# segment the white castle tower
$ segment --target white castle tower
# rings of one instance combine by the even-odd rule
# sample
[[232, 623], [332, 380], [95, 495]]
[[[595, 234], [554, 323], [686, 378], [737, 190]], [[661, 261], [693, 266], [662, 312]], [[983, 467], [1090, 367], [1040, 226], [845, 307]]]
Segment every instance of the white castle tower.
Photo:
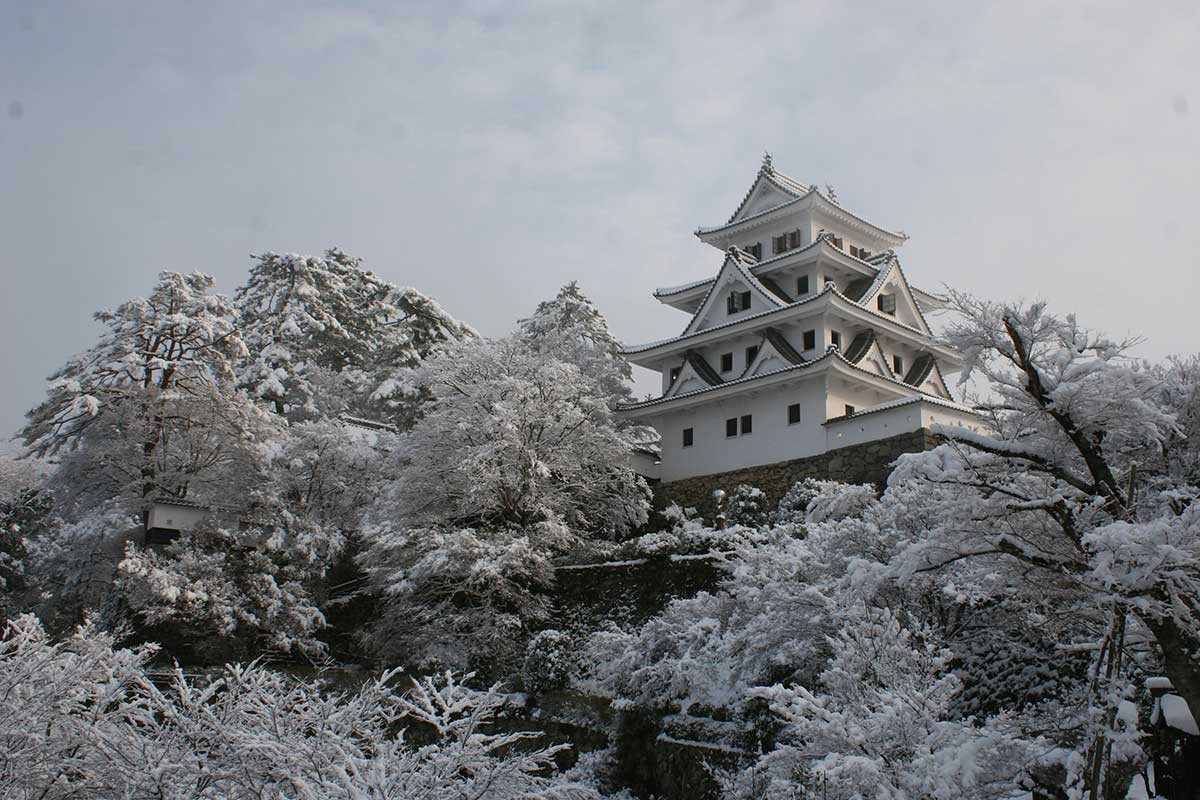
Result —
[[695, 231], [700, 240], [725, 253], [717, 277], [654, 291], [656, 299], [691, 315], [680, 336], [624, 349], [627, 359], [662, 374], [662, 396], [623, 407], [621, 414], [653, 426], [662, 436], [660, 476], [666, 482], [821, 455], [833, 450], [927, 428], [936, 423], [976, 426], [979, 422], [969, 408], [954, 402], [944, 377], [962, 368], [959, 354], [935, 342], [923, 312], [940, 307], [939, 298], [910, 286], [894, 252], [908, 237], [877, 226], [843, 209], [832, 196], [777, 172], [768, 154], [750, 189], [726, 224]]

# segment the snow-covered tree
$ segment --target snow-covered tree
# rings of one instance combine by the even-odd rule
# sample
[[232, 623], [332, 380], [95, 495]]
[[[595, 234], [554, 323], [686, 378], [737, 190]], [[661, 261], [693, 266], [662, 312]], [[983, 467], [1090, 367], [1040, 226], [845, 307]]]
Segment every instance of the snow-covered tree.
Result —
[[360, 562], [376, 590], [391, 603], [381, 622], [394, 634], [371, 638], [405, 643], [408, 658], [457, 665], [478, 655], [514, 657], [522, 632], [545, 617], [545, 591], [553, 582], [550, 559], [588, 536], [618, 537], [645, 521], [648, 510], [645, 483], [629, 469], [625, 441], [617, 431], [608, 405], [576, 367], [528, 350], [519, 338], [491, 342], [475, 341], [445, 348], [414, 371], [414, 380], [431, 393], [419, 425], [400, 439], [398, 480], [372, 509]]
[[729, 498], [726, 514], [730, 523], [750, 527], [761, 527], [767, 525], [771, 516], [765, 494], [761, 489], [745, 484], [741, 484], [735, 487]]
[[951, 706], [960, 685], [950, 668], [953, 654], [941, 644], [936, 628], [918, 623], [905, 624], [890, 610], [855, 606], [842, 615], [839, 630], [828, 638], [832, 655], [819, 679], [820, 690], [780, 685], [755, 689], [750, 694], [766, 701], [771, 712], [784, 722], [780, 746], [743, 772], [725, 779], [725, 797], [765, 800], [820, 797], [841, 800], [870, 797], [898, 800], [1013, 797], [1016, 779], [1035, 753], [1033, 744], [1014, 736], [1002, 720], [991, 720], [982, 725], [952, 717]]
[[[1060, 318], [1048, 313], [1043, 305], [1005, 306], [954, 294], [961, 321], [949, 327], [946, 338], [966, 355], [965, 379], [981, 375], [991, 392], [984, 406], [990, 428], [982, 434], [955, 428], [940, 429], [950, 442], [928, 453], [904, 457], [890, 482], [919, 488], [917, 506], [929, 525], [892, 559], [889, 574], [904, 582], [933, 575], [952, 580], [958, 592], [978, 603], [999, 597], [1054, 598], [1054, 616], [1042, 617], [1042, 625], [1054, 624], [1060, 642], [1093, 652], [1087, 705], [1077, 711], [1086, 728], [1078, 783], [1093, 797], [1103, 795], [1118, 707], [1134, 662], [1130, 648], [1146, 638], [1155, 645], [1153, 657], [1193, 708], [1200, 708], [1200, 606], [1200, 491], [1168, 467], [1163, 450], [1180, 437], [1178, 417], [1162, 403], [1160, 376], [1125, 357], [1129, 342], [1115, 342], [1083, 329], [1073, 317]], [[1175, 395], [1187, 396], [1185, 377]], [[1030, 623], [1039, 620], [1030, 601]]]
[[630, 470], [624, 439], [617, 434], [612, 411], [575, 366], [528, 350], [519, 338], [508, 338], [490, 342], [476, 341], [444, 348], [414, 372], [414, 380], [432, 393], [420, 425], [401, 439], [399, 451], [402, 469], [394, 491], [385, 499], [386, 518], [406, 527], [444, 526], [525, 527], [544, 522], [568, 526], [574, 535], [589, 533], [621, 535], [645, 521], [648, 508], [643, 482]]
[[604, 317], [573, 280], [564, 286], [553, 300], [541, 302], [531, 316], [519, 322], [518, 335], [532, 351], [547, 354], [578, 367], [582, 376], [595, 382], [599, 393], [613, 404], [632, 400], [632, 368], [621, 352], [621, 345], [611, 333]]
[[232, 800], [285, 797], [362, 799], [491, 798], [502, 800], [587, 800], [596, 796], [590, 789], [556, 774], [554, 759], [566, 746], [543, 746], [535, 733], [492, 729], [505, 700], [496, 687], [481, 692], [467, 687], [453, 674], [412, 680], [406, 693], [398, 689], [394, 670], [364, 684], [356, 691], [338, 693], [257, 666], [230, 665], [214, 680], [203, 685], [189, 681], [178, 668], [161, 689], [146, 670], [156, 648], [117, 649], [111, 636], [86, 625], [64, 642], [54, 643], [31, 615], [15, 619], [0, 642], [0, 784], [7, 796], [64, 799], [78, 797], [228, 798]]
[[52, 500], [45, 488], [45, 477], [27, 460], [20, 461], [6, 455], [0, 457], [0, 625], [4, 622], [20, 601], [20, 596], [26, 589], [28, 541], [32, 536], [36, 536], [45, 525], [52, 509]]
[[182, 496], [199, 474], [233, 456], [223, 445], [248, 437], [251, 413], [238, 403], [233, 389], [235, 364], [246, 352], [235, 325], [234, 311], [223, 296], [210, 293], [214, 280], [205, 274], [163, 272], [149, 297], [130, 299], [114, 310], [97, 313], [96, 318], [106, 327], [97, 345], [75, 357], [50, 377], [49, 397], [29, 414], [29, 422], [21, 433], [31, 454], [43, 457], [79, 447], [94, 428], [123, 451], [115, 470], [124, 473], [117, 479], [134, 484], [142, 501], [162, 491]]
[[389, 422], [405, 426], [411, 422], [413, 403], [419, 399], [419, 388], [395, 377], [415, 366], [443, 342], [475, 337], [474, 332], [441, 309], [435, 302], [410, 287], [402, 289], [362, 269], [361, 261], [332, 248], [323, 257], [268, 253], [257, 257], [247, 280], [236, 293], [239, 324], [250, 353], [239, 368], [239, 381], [256, 397], [290, 419], [309, 419], [351, 413], [378, 418], [386, 414]]

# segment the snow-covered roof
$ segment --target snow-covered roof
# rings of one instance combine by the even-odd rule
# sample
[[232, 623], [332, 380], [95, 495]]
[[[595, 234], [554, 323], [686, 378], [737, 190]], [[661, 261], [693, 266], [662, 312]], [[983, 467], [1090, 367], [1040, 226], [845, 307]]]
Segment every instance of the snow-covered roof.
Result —
[[925, 394], [918, 394], [887, 402], [866, 408], [857, 410], [852, 414], [829, 418], [824, 424], [828, 424], [846, 421], [919, 402], [926, 402], [970, 414], [976, 414], [975, 410], [962, 404]]
[[[757, 276], [770, 270], [779, 262], [808, 254], [816, 248], [854, 264], [856, 263], [866, 270], [870, 276], [861, 290], [864, 296], [869, 295], [869, 288], [873, 281], [880, 280], [881, 273], [886, 273], [893, 262], [898, 266], [898, 259], [893, 250], [887, 250], [864, 259], [850, 254], [832, 243], [833, 235], [827, 232], [819, 235], [809, 244], [762, 260], [753, 260], [753, 256], [742, 251], [745, 259], [751, 259], [749, 270]], [[673, 296], [697, 289], [715, 282], [716, 276], [673, 286], [656, 288], [653, 293], [654, 298], [665, 300]], [[910, 286], [912, 291], [932, 301], [941, 302], [941, 298], [928, 292]]]
[[[811, 360], [794, 363], [776, 370], [741, 377], [680, 394], [661, 397], [620, 406], [619, 411], [632, 411], [689, 398], [728, 387], [739, 385], [793, 371], [802, 370], [834, 360], [872, 379], [884, 381], [902, 388], [906, 392], [911, 392], [916, 388], [895, 378], [870, 372], [847, 360], [837, 347], [831, 345], [822, 356]], [[922, 393], [918, 393], [893, 402], [914, 402], [921, 399], [966, 413], [975, 414], [974, 410], [966, 406], [944, 399]], [[883, 410], [883, 406], [875, 406], [860, 413]]]
[[731, 216], [727, 224], [733, 223], [742, 212], [761, 183], [766, 182], [793, 198], [799, 198], [808, 192], [810, 187], [788, 176], [776, 171], [770, 153], [765, 153], [762, 165], [756, 177]]
[[[807, 185], [775, 170], [772, 160], [768, 154], [747, 192], [727, 222], [721, 225], [698, 228], [694, 233], [701, 239], [732, 230], [747, 223], [760, 220], [780, 210], [807, 200], [820, 206], [823, 211], [860, 225], [880, 239], [891, 240], [897, 245], [909, 238], [904, 234], [891, 231], [876, 225], [859, 216], [848, 211], [821, 193], [816, 185]], [[789, 198], [782, 202], [752, 214], [740, 216], [762, 185], [768, 185]]]
[[665, 345], [678, 344], [692, 338], [706, 335], [712, 332], [729, 328], [795, 309], [824, 298], [828, 295], [836, 296], [859, 311], [870, 315], [886, 327], [893, 326], [909, 333], [928, 338], [927, 332], [906, 324], [892, 316], [883, 313], [847, 298], [834, 284], [830, 283], [822, 287], [820, 291], [785, 304], [777, 299], [778, 307], [742, 316], [736, 319], [700, 330], [638, 345], [623, 346], [621, 352], [628, 356], [646, 352]]
[[627, 355], [645, 351], [664, 345], [679, 342], [685, 339], [705, 334], [737, 325], [782, 311], [809, 303], [821, 298], [827, 293], [837, 291], [833, 284], [828, 284], [821, 291], [797, 300], [791, 303], [740, 317], [734, 320], [707, 328], [703, 330], [638, 345], [622, 348], [622, 353]]
[[824, 361], [835, 352], [831, 350], [819, 358], [796, 364], [790, 364], [785, 367], [767, 372], [733, 379], [691, 391], [670, 396], [666, 396], [619, 406], [619, 411], [629, 411], [644, 408], [695, 396], [716, 390], [757, 380], [789, 371], [808, 368]]
[[697, 332], [697, 325], [704, 319], [709, 308], [708, 303], [722, 275], [729, 268], [736, 272], [745, 284], [765, 301], [767, 305], [777, 308], [782, 307], [789, 302], [767, 289], [751, 271], [750, 267], [756, 263], [753, 257], [736, 247], [730, 247], [727, 251], [725, 260], [720, 271], [709, 287], [697, 310], [680, 336], [685, 336]]

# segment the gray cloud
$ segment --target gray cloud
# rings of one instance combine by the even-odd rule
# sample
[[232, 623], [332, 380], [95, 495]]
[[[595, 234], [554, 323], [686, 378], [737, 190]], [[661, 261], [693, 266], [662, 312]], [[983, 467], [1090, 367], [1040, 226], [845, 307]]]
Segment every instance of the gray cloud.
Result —
[[1200, 130], [1187, 105], [1200, 67], [1195, 6], [1100, 4], [1053, 9], [1042, 3], [970, 4], [680, 3], [496, 3], [336, 7], [320, 4], [27, 6], [0, 10], [0, 241], [4, 243], [0, 340], [7, 387], [0, 401], [0, 428], [11, 430], [43, 391], [41, 379], [95, 336], [89, 313], [147, 289], [158, 269], [208, 270], [227, 288], [237, 284], [252, 253], [269, 249], [312, 252], [337, 244], [392, 281], [417, 286], [487, 333], [499, 334], [565, 281], [579, 279], [623, 338], [634, 341], [675, 334], [687, 320], [652, 300], [650, 289], [714, 273], [721, 257], [690, 236], [694, 227], [724, 220], [745, 191], [766, 147], [780, 168], [802, 180], [834, 184], [844, 205], [913, 237], [900, 253], [913, 282], [935, 289], [943, 282], [991, 296], [1040, 297], [1116, 334], [1142, 333], [1147, 357], [1199, 349], [1192, 321], [1200, 230], [1192, 221], [1200, 178]]

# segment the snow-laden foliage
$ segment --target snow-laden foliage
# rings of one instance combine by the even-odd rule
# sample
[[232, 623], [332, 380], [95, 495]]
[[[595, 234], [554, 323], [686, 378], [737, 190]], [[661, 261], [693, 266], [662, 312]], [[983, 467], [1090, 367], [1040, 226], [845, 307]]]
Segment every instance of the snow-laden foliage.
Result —
[[544, 522], [521, 530], [485, 530], [446, 528], [369, 529], [366, 548], [359, 561], [383, 600], [383, 609], [368, 631], [368, 643], [390, 660], [427, 667], [458, 668], [513, 663], [529, 627], [546, 622], [550, 608], [548, 592], [555, 580], [550, 557], [566, 533]]
[[257, 257], [246, 282], [236, 292], [238, 320], [249, 354], [239, 366], [239, 381], [252, 395], [292, 419], [309, 419], [350, 413], [388, 421], [405, 427], [411, 423], [420, 394], [419, 388], [395, 376], [418, 364], [443, 342], [476, 337], [475, 332], [446, 313], [437, 303], [414, 289], [397, 287], [362, 269], [361, 261], [332, 248], [323, 257], [268, 253]]
[[598, 394], [614, 403], [632, 401], [632, 367], [621, 354], [621, 345], [611, 333], [604, 317], [573, 280], [563, 287], [553, 300], [541, 302], [531, 316], [519, 322], [518, 337], [531, 351], [546, 354], [577, 367], [583, 379], [593, 381]]
[[30, 460], [19, 461], [9, 456], [0, 456], [0, 624], [4, 623], [13, 607], [19, 607], [21, 598], [27, 587], [28, 554], [29, 540], [42, 532], [52, 511], [53, 503], [45, 487], [45, 478]]
[[[832, 613], [849, 599], [877, 592], [880, 580], [859, 574], [857, 563], [887, 561], [903, 531], [921, 525], [903, 506], [881, 505], [871, 487], [822, 482], [814, 484], [804, 524], [785, 524], [757, 532], [742, 528], [714, 533], [731, 534], [725, 564], [728, 575], [717, 591], [672, 601], [663, 612], [635, 631], [605, 631], [594, 635], [588, 660], [595, 683], [622, 703], [661, 708], [698, 704], [736, 708], [747, 700], [750, 688], [783, 679], [806, 680], [817, 674], [825, 652], [824, 639], [833, 629]], [[838, 516], [852, 509], [858, 509], [858, 516]]]
[[740, 484], [734, 488], [729, 497], [726, 512], [726, 516], [730, 524], [754, 528], [765, 526], [770, 520], [771, 516], [765, 493], [761, 489], [745, 484]]
[[1175, 416], [1178, 436], [1167, 444], [1165, 455], [1168, 473], [1172, 478], [1194, 485], [1200, 485], [1200, 355], [1193, 355], [1187, 358], [1171, 357], [1166, 364], [1154, 367], [1154, 373], [1159, 382], [1156, 401]]
[[[36, 609], [58, 629], [79, 622], [85, 609], [97, 609], [104, 625], [132, 622], [166, 626], [174, 637], [189, 633], [216, 655], [223, 638], [234, 633], [240, 641], [316, 648], [315, 630], [323, 625], [321, 581], [343, 554], [365, 507], [390, 477], [384, 456], [393, 446], [387, 426], [362, 427], [320, 415], [302, 422], [266, 413], [236, 381], [260, 353], [244, 347], [243, 333], [258, 349], [272, 306], [262, 308], [251, 326], [222, 296], [211, 293], [211, 277], [163, 273], [151, 294], [97, 315], [106, 327], [97, 345], [52, 376], [48, 400], [32, 412], [24, 434], [30, 455], [53, 455], [57, 460], [42, 492], [54, 505], [22, 539], [27, 585], [41, 587], [41, 597], [26, 591], [22, 606]], [[357, 319], [334, 337], [332, 318], [310, 315], [304, 324], [331, 332], [303, 342], [320, 379], [330, 381], [336, 367], [347, 371], [331, 398], [346, 387], [360, 388], [352, 354], [379, 357], [382, 350], [407, 341], [414, 359], [434, 348], [437, 311], [413, 292], [379, 284], [377, 293], [390, 309], [388, 336], [371, 340]], [[208, 511], [211, 519], [163, 551], [143, 551], [142, 517], [163, 499]], [[375, 290], [358, 292], [358, 305], [318, 296], [318, 284], [297, 279], [291, 288], [309, 304], [279, 301], [280, 315], [332, 308], [352, 319]], [[284, 278], [263, 268], [240, 299], [245, 313], [252, 295], [263, 299]], [[362, 270], [338, 256], [347, 283]]]
[[569, 683], [574, 669], [576, 644], [570, 634], [558, 630], [548, 629], [537, 633], [529, 640], [521, 673], [524, 688], [530, 691], [541, 692], [566, 688]]
[[717, 591], [671, 602], [664, 611], [633, 631], [608, 630], [593, 635], [580, 688], [611, 693], [619, 706], [685, 710], [694, 705], [724, 707], [740, 716], [748, 740], [777, 738], [782, 744], [743, 772], [727, 777], [729, 797], [871, 797], [868, 787], [882, 787], [878, 796], [898, 798], [1004, 796], [1044, 751], [1075, 747], [1087, 737], [1086, 660], [1070, 648], [1064, 630], [1045, 625], [1059, 598], [1034, 594], [1004, 597], [1021, 585], [996, 563], [991, 585], [975, 585], [957, 573], [915, 573], [898, 582], [889, 570], [911, 544], [925, 536], [950, 488], [899, 482], [878, 497], [872, 487], [811, 481], [802, 487], [807, 511], [755, 535], [740, 535], [726, 561], [727, 576]]
[[553, 583], [550, 558], [569, 549], [587, 535], [618, 537], [647, 519], [646, 485], [629, 469], [625, 441], [615, 428], [610, 408], [573, 365], [530, 351], [516, 338], [448, 346], [414, 371], [415, 381], [430, 392], [420, 424], [399, 439], [397, 481], [372, 507], [360, 564], [389, 605], [373, 638], [391, 650], [403, 643], [406, 658], [456, 666], [477, 657], [511, 657], [525, 628], [544, 619], [547, 600], [543, 592]]
[[98, 343], [51, 375], [47, 399], [29, 414], [29, 422], [21, 433], [32, 454], [42, 456], [78, 448], [95, 428], [112, 457], [89, 463], [122, 491], [133, 488], [135, 496], [148, 497], [160, 492], [184, 494], [197, 475], [238, 457], [239, 448], [223, 446], [250, 436], [252, 411], [238, 403], [234, 390], [234, 367], [246, 351], [235, 324], [234, 311], [224, 297], [210, 292], [214, 281], [208, 275], [163, 272], [149, 297], [130, 299], [116, 309], [95, 314], [105, 328]]
[[87, 625], [63, 642], [53, 643], [32, 616], [14, 619], [0, 645], [0, 783], [6, 796], [57, 799], [88, 797], [224, 798], [231, 800], [299, 798], [361, 800], [447, 798], [493, 798], [497, 800], [581, 800], [596, 796], [589, 788], [555, 775], [554, 757], [565, 747], [540, 745], [537, 734], [493, 730], [505, 698], [494, 689], [476, 692], [449, 674], [414, 680], [406, 693], [397, 692], [394, 670], [366, 683], [355, 692], [335, 693], [257, 666], [229, 665], [221, 676], [205, 684], [194, 683], [177, 669], [163, 686], [150, 678], [146, 665], [156, 648], [117, 649], [111, 637]]
[[620, 535], [645, 521], [648, 507], [642, 481], [631, 471], [624, 439], [616, 432], [612, 413], [575, 366], [529, 351], [517, 338], [487, 342], [477, 341], [446, 347], [414, 371], [414, 382], [427, 387], [431, 394], [420, 425], [400, 440], [401, 473], [395, 489], [380, 508], [383, 517], [406, 526], [451, 525], [522, 526], [546, 521], [568, 526], [574, 535], [590, 532]]
[[[966, 376], [984, 376], [992, 393], [985, 406], [990, 429], [982, 434], [950, 427], [941, 431], [951, 441], [931, 452], [903, 457], [890, 483], [923, 489], [928, 530], [904, 544], [887, 569], [901, 584], [935, 575], [977, 603], [1019, 596], [1027, 603], [1029, 620], [1060, 642], [1093, 652], [1088, 699], [1075, 715], [1082, 729], [1078, 791], [1098, 792], [1110, 775], [1109, 742], [1116, 734], [1117, 709], [1136, 663], [1132, 650], [1147, 640], [1154, 645], [1147, 667], [1158, 663], [1193, 708], [1200, 707], [1200, 664], [1188, 654], [1200, 650], [1200, 533], [1197, 486], [1187, 484], [1186, 469], [1170, 463], [1169, 446], [1187, 440], [1176, 412], [1186, 412], [1194, 394], [1194, 371], [1176, 367], [1165, 387], [1162, 372], [1148, 369], [1124, 356], [1129, 343], [1112, 341], [1083, 329], [1073, 317], [1057, 318], [1038, 303], [1027, 307], [998, 305], [955, 294], [961, 321], [947, 329], [948, 341], [966, 354]], [[1041, 598], [1054, 598], [1053, 615], [1034, 605]]]
[[784, 725], [777, 748], [740, 774], [725, 776], [725, 797], [764, 800], [805, 797], [851, 800], [858, 798], [938, 798], [1005, 798], [1014, 796], [1014, 776], [1020, 765], [1033, 759], [1037, 745], [1013, 736], [1012, 726], [997, 718], [980, 725], [951, 716], [951, 702], [960, 685], [949, 667], [954, 655], [942, 645], [933, 626], [916, 623], [905, 625], [891, 610], [857, 606], [848, 610], [837, 633], [827, 638], [832, 654], [818, 681], [819, 689], [778, 685], [755, 689], [750, 694], [763, 700]]
[[246, 652], [276, 651], [286, 653], [294, 650], [315, 655], [325, 649], [315, 636], [326, 623], [310, 591], [312, 576], [304, 554], [295, 552], [296, 544], [284, 534], [253, 528], [237, 531], [213, 525], [185, 532], [176, 540], [162, 549], [140, 547], [130, 542], [118, 566], [117, 586], [131, 609], [175, 642], [195, 642], [192, 652], [203, 659], [232, 650]]

